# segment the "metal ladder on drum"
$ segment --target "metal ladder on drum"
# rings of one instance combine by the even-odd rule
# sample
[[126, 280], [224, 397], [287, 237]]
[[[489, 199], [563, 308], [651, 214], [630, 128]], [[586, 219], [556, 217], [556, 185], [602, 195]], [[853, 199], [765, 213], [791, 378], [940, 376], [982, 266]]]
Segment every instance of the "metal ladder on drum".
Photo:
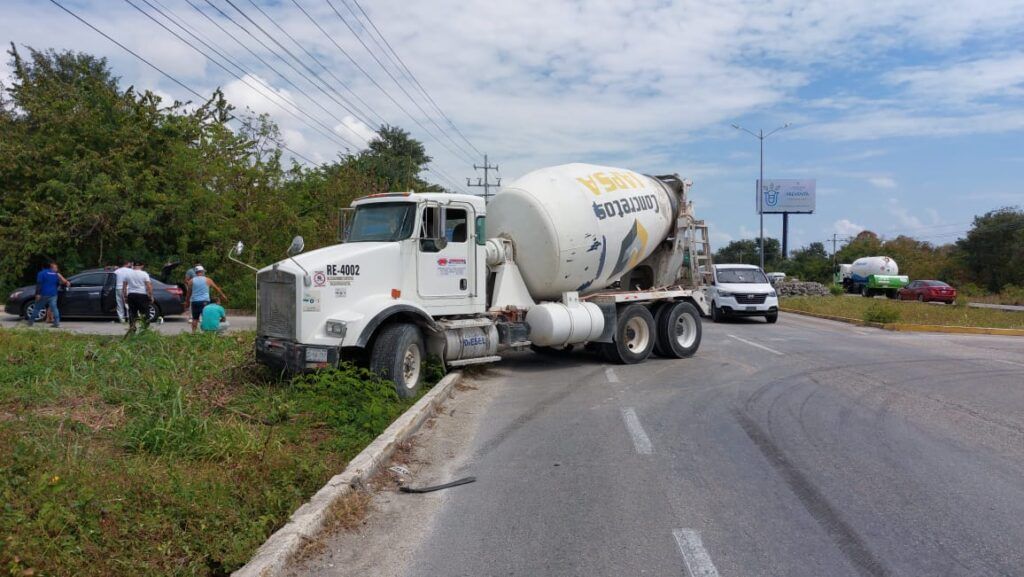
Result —
[[690, 264], [690, 277], [695, 285], [703, 284], [711, 275], [713, 263], [708, 227], [704, 220], [694, 220], [691, 225]]

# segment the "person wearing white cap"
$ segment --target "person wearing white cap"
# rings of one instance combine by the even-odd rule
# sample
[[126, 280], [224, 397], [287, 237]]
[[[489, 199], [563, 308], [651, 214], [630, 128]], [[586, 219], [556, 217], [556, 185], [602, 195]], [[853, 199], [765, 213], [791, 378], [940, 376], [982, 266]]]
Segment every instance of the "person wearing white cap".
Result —
[[186, 301], [190, 303], [191, 313], [191, 328], [193, 333], [196, 332], [203, 309], [210, 301], [210, 289], [213, 288], [219, 295], [222, 302], [227, 302], [227, 297], [219, 286], [210, 278], [206, 276], [205, 269], [202, 265], [198, 264], [194, 267], [195, 271], [195, 277], [186, 280]]

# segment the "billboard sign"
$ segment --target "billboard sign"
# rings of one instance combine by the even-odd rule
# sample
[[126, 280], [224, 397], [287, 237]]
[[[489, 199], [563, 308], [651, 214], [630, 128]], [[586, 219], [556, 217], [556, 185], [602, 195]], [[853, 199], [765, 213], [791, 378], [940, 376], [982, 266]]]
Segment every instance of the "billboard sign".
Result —
[[757, 212], [766, 214], [777, 213], [813, 213], [815, 209], [816, 195], [816, 179], [803, 179], [801, 180], [765, 180], [763, 188], [757, 186], [762, 192], [756, 196]]

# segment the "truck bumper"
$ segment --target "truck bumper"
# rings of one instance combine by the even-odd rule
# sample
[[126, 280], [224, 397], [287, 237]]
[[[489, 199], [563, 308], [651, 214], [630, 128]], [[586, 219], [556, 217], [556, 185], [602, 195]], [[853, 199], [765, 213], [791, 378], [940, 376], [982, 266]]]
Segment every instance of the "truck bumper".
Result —
[[719, 308], [726, 316], [762, 316], [770, 314], [774, 314], [778, 312], [778, 306], [748, 306], [742, 305], [734, 306], [724, 305]]
[[274, 369], [293, 374], [338, 366], [340, 356], [338, 348], [305, 345], [288, 340], [259, 336], [255, 342], [255, 354], [258, 362]]

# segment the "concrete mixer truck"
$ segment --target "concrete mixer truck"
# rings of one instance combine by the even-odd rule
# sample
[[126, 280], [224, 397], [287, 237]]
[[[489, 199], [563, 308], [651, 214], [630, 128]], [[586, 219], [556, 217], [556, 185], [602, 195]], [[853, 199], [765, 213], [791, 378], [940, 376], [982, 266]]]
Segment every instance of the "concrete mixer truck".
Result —
[[840, 265], [840, 272], [842, 287], [849, 293], [859, 293], [865, 297], [873, 297], [877, 295], [885, 294], [889, 299], [896, 299], [900, 289], [908, 284], [909, 278], [905, 275], [899, 275], [899, 269], [896, 261], [887, 256], [862, 257], [847, 265]]
[[694, 355], [701, 342], [701, 314], [709, 311], [703, 294], [694, 241], [695, 223], [688, 195], [690, 183], [676, 176], [648, 176], [630, 170], [584, 164], [569, 164], [534, 171], [506, 185], [489, 204], [472, 195], [404, 192], [375, 194], [354, 201], [341, 220], [341, 243], [304, 253], [298, 236], [286, 259], [258, 271], [256, 355], [260, 362], [291, 373], [333, 366], [344, 360], [359, 362], [392, 381], [401, 396], [414, 396], [423, 379], [422, 362], [431, 355], [451, 367], [498, 361], [502, 351], [527, 349], [551, 353], [585, 345], [615, 363], [639, 363], [653, 353], [674, 359]]

